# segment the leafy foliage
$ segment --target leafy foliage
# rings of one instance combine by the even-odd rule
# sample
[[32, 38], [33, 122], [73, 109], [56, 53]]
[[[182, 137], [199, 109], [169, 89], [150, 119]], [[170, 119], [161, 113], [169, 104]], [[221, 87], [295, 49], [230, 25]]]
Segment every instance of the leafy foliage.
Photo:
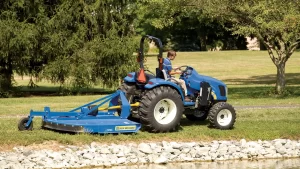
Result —
[[172, 1], [156, 0], [147, 1], [141, 1], [139, 8], [139, 21], [136, 25], [137, 31], [143, 34], [148, 33], [161, 37], [167, 49], [171, 48], [178, 51], [187, 51], [200, 50], [205, 51], [213, 48], [220, 44], [222, 48], [226, 50], [235, 49], [246, 49], [245, 38], [236, 35], [232, 35], [231, 31], [224, 27], [225, 24], [231, 24], [221, 19], [213, 17], [211, 13], [207, 13], [205, 9], [210, 6], [202, 5], [211, 2], [207, 0], [203, 0], [200, 2], [193, 0], [176, 0]]
[[[96, 83], [102, 83], [109, 87], [117, 85], [119, 81], [127, 72], [135, 69], [137, 65], [133, 63], [134, 58], [133, 54], [136, 41], [133, 40], [133, 31], [131, 25], [135, 16], [134, 1], [96, 0], [92, 0], [78, 1], [74, 0], [58, 1], [45, 1], [41, 0], [31, 1], [16, 0], [18, 1], [6, 0], [0, 3], [0, 27], [1, 31], [0, 36], [0, 70], [1, 74], [0, 79], [0, 90], [6, 90], [12, 87], [13, 74], [26, 75], [40, 79], [45, 78], [54, 83], [58, 83], [62, 85], [70, 84], [73, 89], [77, 90], [88, 87]], [[32, 79], [30, 86], [35, 86]]]
[[263, 0], [239, 1], [228, 0], [216, 1], [212, 0], [212, 4], [218, 3], [223, 5], [219, 5], [214, 8], [206, 8], [211, 10], [211, 12], [217, 14], [216, 16], [232, 21], [233, 25], [232, 29], [234, 34], [246, 36], [256, 37], [261, 41], [268, 51], [270, 57], [277, 69], [276, 93], [281, 95], [284, 91], [286, 82], [285, 81], [285, 64], [299, 45], [300, 41], [300, 3], [297, 1], [291, 1], [271, 0], [267, 1]]

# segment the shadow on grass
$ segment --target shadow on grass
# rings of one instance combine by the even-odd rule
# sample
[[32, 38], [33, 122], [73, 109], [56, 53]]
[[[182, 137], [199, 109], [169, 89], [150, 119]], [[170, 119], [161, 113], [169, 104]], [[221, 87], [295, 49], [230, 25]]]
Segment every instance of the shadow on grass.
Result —
[[[253, 76], [247, 79], [224, 79], [227, 83], [240, 84], [241, 87], [229, 86], [229, 98], [262, 98], [277, 97], [275, 94], [276, 74], [269, 74], [267, 75], [257, 76]], [[67, 89], [63, 89], [58, 86], [41, 86], [34, 88], [29, 88], [26, 86], [15, 87], [11, 95], [13, 97], [44, 96], [51, 96], [74, 95], [101, 95], [110, 94], [116, 91], [116, 89], [93, 88], [85, 89], [81, 89], [76, 91], [72, 91]], [[288, 97], [296, 97], [300, 96], [300, 78], [300, 73], [286, 73], [286, 90], [284, 94], [279, 97], [285, 98]], [[261, 85], [259, 86], [246, 86], [247, 85]], [[288, 86], [290, 85], [299, 85], [299, 86]], [[260, 86], [265, 85], [267, 86]]]
[[209, 128], [209, 121], [207, 119], [203, 121], [192, 121], [185, 118], [182, 118], [180, 123], [180, 127], [179, 127], [178, 131], [182, 131], [185, 130], [185, 127], [192, 126], [202, 126], [200, 127], [204, 126]]
[[[182, 118], [180, 122], [180, 127], [179, 125], [178, 131], [176, 130], [177, 131], [173, 131], [171, 132], [176, 132], [180, 131], [184, 130], [184, 127], [191, 126], [208, 126], [209, 124], [208, 120], [200, 121], [191, 121], [185, 118]], [[144, 132], [148, 132], [147, 129], [142, 126], [140, 130]]]
[[[231, 83], [239, 83], [243, 85], [256, 85], [254, 84], [260, 85], [264, 85], [262, 84], [269, 85], [276, 84], [276, 74], [270, 74], [266, 75], [258, 76], [253, 76], [249, 78], [245, 79], [225, 79], [224, 81]], [[289, 85], [300, 85], [300, 73], [286, 73], [286, 84]]]
[[279, 98], [298, 97], [300, 96], [300, 87], [298, 86], [286, 86], [286, 91], [282, 94], [284, 95], [277, 96], [279, 95], [275, 95], [275, 86], [255, 86], [251, 87], [247, 86], [248, 87], [229, 87], [228, 91], [230, 99], [238, 99], [257, 98], [267, 98], [274, 97]]
[[[265, 98], [274, 97], [281, 98], [292, 97], [296, 97], [300, 96], [300, 73], [286, 73], [286, 87], [284, 93], [280, 96], [276, 95], [275, 92], [276, 78], [276, 74], [271, 74], [259, 76], [253, 76], [249, 78], [245, 79], [227, 79], [223, 80], [229, 83], [236, 83], [240, 84], [241, 87], [229, 86], [229, 97], [232, 98], [241, 98], [239, 99], [248, 98]], [[260, 86], [247, 86], [245, 85], [260, 85]], [[265, 86], [261, 86], [262, 85], [267, 85]], [[246, 86], [244, 87], [242, 86], [244, 85]]]
[[33, 88], [29, 88], [25, 86], [14, 87], [11, 93], [11, 96], [14, 97], [21, 97], [40, 96], [56, 96], [75, 95], [104, 95], [112, 93], [116, 91], [112, 89], [94, 88], [82, 89], [77, 91], [73, 91], [65, 89], [63, 89], [57, 86], [41, 86]]
[[209, 122], [208, 120], [200, 121], [192, 121], [185, 118], [182, 118], [180, 124], [181, 126], [185, 127], [186, 126], [190, 126], [199, 125], [204, 126], [202, 125], [206, 126], [210, 123]]

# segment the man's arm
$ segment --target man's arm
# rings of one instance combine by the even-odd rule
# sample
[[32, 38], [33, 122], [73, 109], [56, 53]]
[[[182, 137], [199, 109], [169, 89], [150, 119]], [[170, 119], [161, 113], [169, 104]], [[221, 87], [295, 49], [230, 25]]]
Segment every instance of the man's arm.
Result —
[[169, 75], [181, 74], [183, 72], [179, 71], [178, 73], [177, 68], [174, 68], [176, 69], [171, 69], [173, 70], [169, 71]]

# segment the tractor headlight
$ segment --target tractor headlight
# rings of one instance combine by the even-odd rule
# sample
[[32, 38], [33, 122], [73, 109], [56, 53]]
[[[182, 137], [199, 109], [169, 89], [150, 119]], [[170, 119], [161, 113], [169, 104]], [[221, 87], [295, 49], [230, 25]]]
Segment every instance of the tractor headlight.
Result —
[[226, 85], [225, 90], [225, 95], [227, 98], [228, 94], [228, 89]]

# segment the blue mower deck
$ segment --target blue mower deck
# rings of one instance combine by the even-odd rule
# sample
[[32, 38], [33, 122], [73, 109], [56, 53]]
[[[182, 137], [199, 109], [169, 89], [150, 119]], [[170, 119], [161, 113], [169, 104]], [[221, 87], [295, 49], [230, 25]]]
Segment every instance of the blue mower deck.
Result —
[[80, 133], [78, 132], [97, 133], [132, 133], [137, 132], [140, 127], [140, 124], [126, 119], [104, 119], [106, 120], [100, 119], [77, 119], [79, 120], [73, 119], [61, 119], [57, 118], [59, 119], [48, 119], [43, 121], [43, 127], [56, 130], [62, 131], [75, 132]]
[[[117, 90], [115, 93], [91, 102], [82, 106], [76, 108], [68, 112], [56, 112], [50, 111], [50, 107], [45, 107], [43, 111], [35, 111], [31, 110], [30, 115], [26, 118], [22, 119], [19, 125], [19, 130], [28, 130], [32, 129], [32, 122], [33, 118], [37, 116], [41, 116], [43, 121], [42, 126], [45, 128], [61, 131], [70, 132], [103, 133], [101, 134], [110, 133], [135, 133], [141, 128], [141, 124], [131, 121], [127, 119], [130, 114], [131, 107], [126, 98], [124, 94], [121, 90]], [[109, 101], [109, 107], [105, 108], [99, 108], [102, 106]], [[117, 113], [117, 109], [121, 109], [120, 113]], [[121, 105], [118, 104], [121, 102]], [[108, 111], [101, 111], [106, 110]]]

